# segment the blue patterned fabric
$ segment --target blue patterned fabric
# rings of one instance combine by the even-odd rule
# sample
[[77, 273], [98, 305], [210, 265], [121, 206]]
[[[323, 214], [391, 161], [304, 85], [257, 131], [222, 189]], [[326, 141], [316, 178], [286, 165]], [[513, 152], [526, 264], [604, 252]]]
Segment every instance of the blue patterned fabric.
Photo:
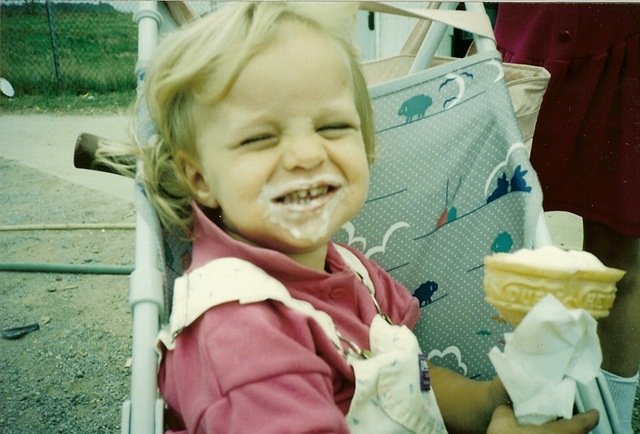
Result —
[[374, 86], [370, 90], [373, 102], [379, 153], [373, 167], [369, 196], [363, 210], [336, 235], [336, 241], [354, 246], [376, 261], [396, 279], [404, 284], [421, 302], [422, 317], [415, 330], [424, 353], [434, 364], [446, 366], [471, 378], [486, 379], [493, 377], [494, 371], [487, 355], [492, 346], [501, 346], [504, 333], [512, 329], [483, 298], [483, 257], [496, 252], [506, 252], [532, 246], [542, 195], [536, 175], [528, 160], [503, 76], [499, 52], [489, 52], [443, 64], [416, 74]]

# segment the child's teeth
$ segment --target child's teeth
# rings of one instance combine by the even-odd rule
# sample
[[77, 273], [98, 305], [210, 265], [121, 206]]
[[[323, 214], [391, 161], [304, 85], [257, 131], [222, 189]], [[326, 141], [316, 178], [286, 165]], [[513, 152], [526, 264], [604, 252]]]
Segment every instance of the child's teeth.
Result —
[[313, 199], [322, 195], [327, 194], [328, 190], [328, 187], [316, 187], [308, 189], [295, 191], [281, 197], [277, 200], [286, 204], [307, 202], [313, 200]]

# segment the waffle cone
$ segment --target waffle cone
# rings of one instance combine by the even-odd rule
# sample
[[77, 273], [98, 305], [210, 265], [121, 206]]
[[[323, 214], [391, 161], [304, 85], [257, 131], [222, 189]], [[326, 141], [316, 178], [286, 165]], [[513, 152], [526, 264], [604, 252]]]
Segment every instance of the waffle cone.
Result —
[[[484, 278], [485, 300], [489, 303], [508, 321], [515, 327], [535, 304], [548, 294], [552, 294], [568, 308], [582, 308], [596, 319], [608, 316], [615, 297], [616, 289], [615, 284], [625, 275], [624, 271], [603, 266], [584, 269], [568, 266], [564, 269], [559, 262], [552, 267], [531, 263], [515, 263], [508, 253], [499, 253], [494, 255], [485, 257]], [[562, 262], [563, 254], [559, 253], [558, 260]]]

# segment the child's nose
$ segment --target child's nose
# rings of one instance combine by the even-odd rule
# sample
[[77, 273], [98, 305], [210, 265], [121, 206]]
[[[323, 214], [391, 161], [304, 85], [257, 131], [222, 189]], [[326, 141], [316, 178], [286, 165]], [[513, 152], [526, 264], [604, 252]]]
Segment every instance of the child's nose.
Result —
[[321, 165], [326, 160], [327, 155], [322, 138], [316, 135], [311, 135], [302, 137], [292, 138], [286, 141], [283, 156], [283, 165], [288, 170], [302, 169], [307, 170], [313, 169]]

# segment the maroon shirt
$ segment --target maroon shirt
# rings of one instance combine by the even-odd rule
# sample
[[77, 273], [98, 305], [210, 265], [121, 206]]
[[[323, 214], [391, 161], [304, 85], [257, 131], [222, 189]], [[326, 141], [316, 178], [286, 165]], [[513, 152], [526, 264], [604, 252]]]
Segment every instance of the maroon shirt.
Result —
[[543, 66], [551, 73], [551, 80], [541, 108], [533, 141], [531, 160], [542, 184], [545, 209], [568, 211], [607, 225], [620, 233], [640, 237], [640, 4], [538, 3], [500, 3], [498, 11], [495, 34], [505, 62], [529, 64]]

